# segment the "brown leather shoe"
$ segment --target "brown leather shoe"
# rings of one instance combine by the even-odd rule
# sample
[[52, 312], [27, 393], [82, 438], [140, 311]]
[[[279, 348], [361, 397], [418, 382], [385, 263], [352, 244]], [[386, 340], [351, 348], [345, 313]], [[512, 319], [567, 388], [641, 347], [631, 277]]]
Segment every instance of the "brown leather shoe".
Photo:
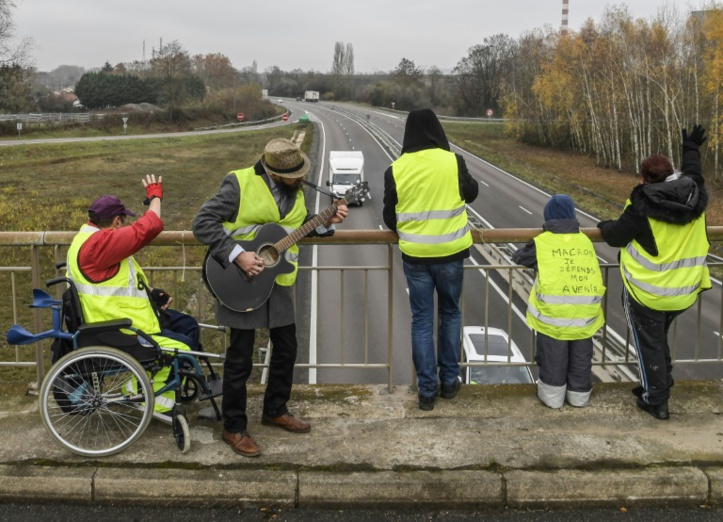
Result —
[[245, 457], [255, 457], [260, 455], [261, 451], [254, 439], [247, 433], [231, 433], [224, 430], [222, 436], [222, 440], [229, 445], [230, 445], [234, 452]]
[[290, 413], [288, 412], [280, 416], [273, 418], [266, 415], [262, 415], [262, 424], [267, 425], [272, 425], [280, 427], [290, 432], [297, 433], [306, 433], [310, 431], [311, 427], [309, 423], [300, 418], [295, 417]]

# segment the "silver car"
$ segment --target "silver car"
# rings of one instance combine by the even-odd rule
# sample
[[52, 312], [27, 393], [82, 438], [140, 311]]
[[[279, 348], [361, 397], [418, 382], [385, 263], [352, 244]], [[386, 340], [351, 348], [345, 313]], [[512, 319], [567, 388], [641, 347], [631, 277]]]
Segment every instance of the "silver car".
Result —
[[497, 328], [487, 328], [479, 326], [468, 326], [463, 328], [463, 342], [464, 362], [473, 363], [495, 363], [481, 366], [471, 366], [464, 368], [464, 384], [503, 384], [534, 383], [535, 379], [529, 366], [516, 366], [509, 363], [523, 363], [527, 362], [516, 344], [510, 339], [505, 331]]

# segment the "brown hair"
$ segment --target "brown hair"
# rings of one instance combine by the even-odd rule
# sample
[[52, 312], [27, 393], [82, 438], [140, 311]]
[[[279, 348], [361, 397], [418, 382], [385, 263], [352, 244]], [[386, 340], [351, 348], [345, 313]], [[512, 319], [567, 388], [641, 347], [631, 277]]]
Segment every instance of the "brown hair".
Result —
[[663, 181], [675, 171], [670, 161], [666, 156], [658, 154], [650, 156], [642, 161], [640, 168], [640, 174], [645, 182], [650, 183], [655, 183]]

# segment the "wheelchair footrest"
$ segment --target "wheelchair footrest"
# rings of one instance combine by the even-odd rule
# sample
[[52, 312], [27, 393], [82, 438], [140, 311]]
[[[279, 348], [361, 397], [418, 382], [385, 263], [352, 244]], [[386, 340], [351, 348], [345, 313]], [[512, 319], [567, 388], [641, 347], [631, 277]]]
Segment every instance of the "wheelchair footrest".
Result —
[[205, 400], [222, 395], [223, 392], [222, 387], [223, 382], [221, 376], [216, 376], [216, 378], [209, 378], [207, 381], [207, 385], [211, 393], [202, 392], [199, 396], [198, 400]]
[[[214, 422], [218, 422], [222, 420], [222, 417], [217, 417], [215, 409], [211, 406], [198, 410], [198, 419], [201, 420]], [[220, 413], [222, 414], [222, 409], [219, 403], [218, 408]]]

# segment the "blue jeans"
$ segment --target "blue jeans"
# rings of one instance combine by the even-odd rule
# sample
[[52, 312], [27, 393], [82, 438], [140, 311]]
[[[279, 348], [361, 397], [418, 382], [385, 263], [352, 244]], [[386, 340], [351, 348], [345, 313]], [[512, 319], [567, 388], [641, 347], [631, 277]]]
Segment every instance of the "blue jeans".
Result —
[[[424, 265], [402, 262], [409, 289], [409, 296], [412, 319], [411, 329], [413, 360], [417, 375], [419, 395], [427, 397], [435, 395], [437, 390], [437, 369], [439, 365], [439, 381], [444, 384], [451, 384], [460, 376], [459, 358], [461, 334], [461, 317], [460, 302], [463, 280], [463, 260], [439, 264]], [[434, 306], [434, 293], [436, 289], [437, 295], [439, 320], [438, 343], [438, 356], [435, 356], [435, 349], [433, 332]]]

